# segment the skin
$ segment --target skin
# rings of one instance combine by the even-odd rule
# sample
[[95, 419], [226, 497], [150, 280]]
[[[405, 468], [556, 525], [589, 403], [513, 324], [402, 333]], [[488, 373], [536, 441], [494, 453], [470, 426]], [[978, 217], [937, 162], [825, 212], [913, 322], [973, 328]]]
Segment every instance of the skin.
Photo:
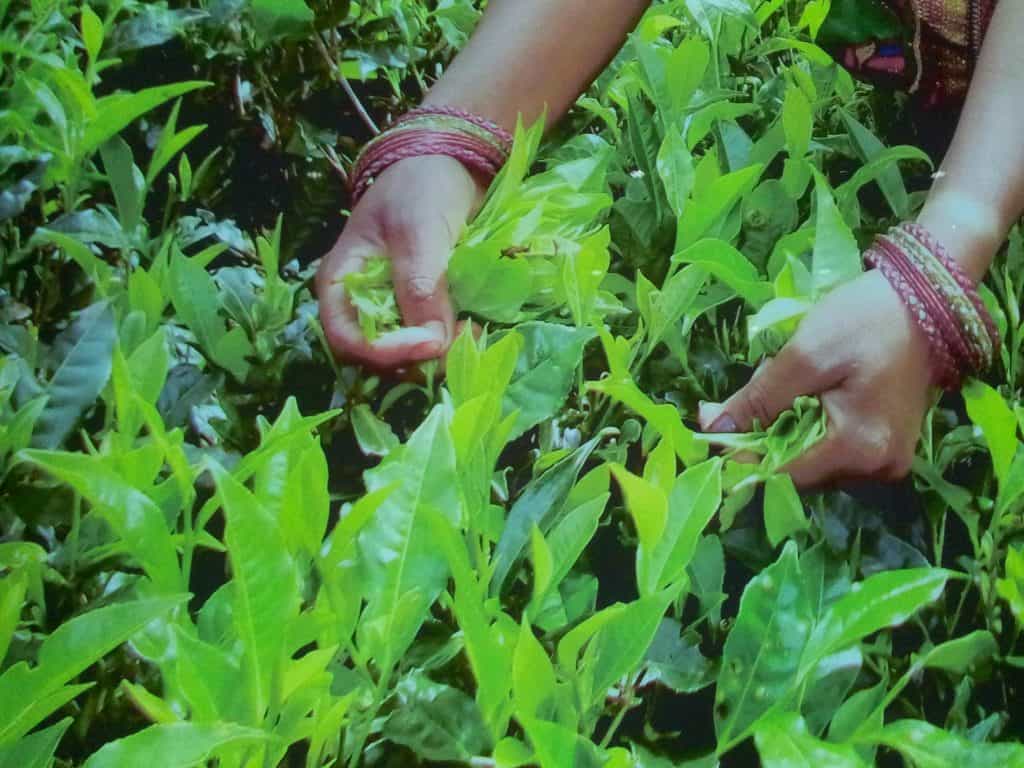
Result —
[[[702, 428], [715, 432], [747, 431], [756, 423], [769, 424], [800, 395], [819, 395], [829, 417], [829, 434], [819, 445], [788, 468], [798, 485], [806, 488], [859, 479], [895, 480], [908, 474], [924, 416], [931, 400], [931, 372], [927, 342], [894, 290], [878, 272], [870, 272], [834, 291], [805, 318], [793, 340], [773, 359], [764, 362], [748, 385], [723, 404], [705, 404], [700, 413]], [[323, 322], [329, 341], [340, 357], [382, 370], [442, 356], [457, 331], [444, 277], [449, 255], [464, 227], [481, 204], [485, 187], [458, 163], [446, 157], [425, 157], [399, 162], [380, 177], [356, 208], [341, 238], [324, 260], [317, 280]], [[520, 112], [528, 123], [546, 112], [549, 121], [558, 120], [618, 49], [649, 3], [639, 0], [559, 0], [554, 10], [549, 0], [492, 0], [473, 39], [426, 98], [426, 104], [446, 104], [466, 108], [511, 128]], [[1024, 36], [1024, 3], [1006, 0], [1000, 4], [988, 34], [958, 130], [919, 219], [977, 281], [983, 277], [1012, 223], [1024, 213], [1024, 143], [1018, 138], [1024, 120], [1024, 50], [1017, 45]], [[393, 261], [397, 297], [406, 327], [369, 345], [362, 337], [339, 280], [376, 253]]]

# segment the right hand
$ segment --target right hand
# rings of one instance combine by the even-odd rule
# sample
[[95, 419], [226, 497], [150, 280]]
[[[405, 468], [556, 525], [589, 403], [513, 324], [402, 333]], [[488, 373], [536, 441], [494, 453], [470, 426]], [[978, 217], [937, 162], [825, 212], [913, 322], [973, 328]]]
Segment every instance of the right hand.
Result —
[[[445, 156], [425, 156], [400, 161], [381, 174], [356, 206], [340, 238], [321, 264], [316, 279], [321, 319], [328, 342], [335, 354], [344, 362], [358, 362], [377, 370], [387, 371], [443, 356], [455, 337], [455, 319], [445, 276], [450, 255], [469, 219], [477, 212], [487, 189], [457, 161]], [[390, 259], [396, 297], [404, 328], [384, 334], [370, 344], [362, 335], [355, 310], [349, 301], [343, 283], [345, 275], [362, 270], [366, 260], [379, 255]]]

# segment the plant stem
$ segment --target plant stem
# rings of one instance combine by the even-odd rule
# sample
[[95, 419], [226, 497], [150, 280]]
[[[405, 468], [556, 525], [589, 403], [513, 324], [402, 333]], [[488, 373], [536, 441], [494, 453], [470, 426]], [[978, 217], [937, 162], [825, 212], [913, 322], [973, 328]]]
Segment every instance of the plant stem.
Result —
[[321, 35], [316, 33], [313, 39], [325, 62], [343, 89], [355, 109], [357, 114], [374, 136], [379, 135], [381, 131], [368, 112], [352, 88], [350, 83], [341, 70], [340, 66], [333, 59]]

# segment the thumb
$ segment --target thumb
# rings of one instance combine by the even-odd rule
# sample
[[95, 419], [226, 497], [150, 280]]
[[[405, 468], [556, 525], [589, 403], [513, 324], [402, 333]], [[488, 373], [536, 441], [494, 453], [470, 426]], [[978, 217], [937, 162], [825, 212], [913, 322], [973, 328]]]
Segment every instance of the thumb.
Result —
[[841, 377], [837, 372], [823, 369], [810, 357], [790, 343], [776, 357], [768, 360], [760, 366], [748, 384], [727, 400], [706, 431], [714, 433], [749, 432], [757, 425], [764, 428], [770, 425], [779, 414], [790, 408], [797, 397], [822, 393], [840, 383]]
[[390, 242], [395, 293], [405, 327], [421, 327], [441, 340], [445, 350], [454, 337], [454, 313], [449, 296], [446, 272], [454, 241], [452, 230], [442, 216], [440, 222], [424, 222], [418, 226], [409, 227]]

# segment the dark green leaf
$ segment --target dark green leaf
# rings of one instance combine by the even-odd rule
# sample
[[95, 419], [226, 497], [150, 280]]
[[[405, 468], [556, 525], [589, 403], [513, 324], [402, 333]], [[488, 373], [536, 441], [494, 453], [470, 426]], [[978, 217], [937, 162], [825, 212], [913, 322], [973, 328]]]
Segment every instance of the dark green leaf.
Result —
[[88, 409], [92, 407], [108, 381], [112, 367], [112, 355], [116, 337], [114, 314], [109, 304], [99, 302], [82, 311], [75, 320], [74, 329], [76, 340], [46, 388], [47, 401], [42, 413], [36, 423], [31, 444], [36, 448], [55, 449], [62, 444]]

